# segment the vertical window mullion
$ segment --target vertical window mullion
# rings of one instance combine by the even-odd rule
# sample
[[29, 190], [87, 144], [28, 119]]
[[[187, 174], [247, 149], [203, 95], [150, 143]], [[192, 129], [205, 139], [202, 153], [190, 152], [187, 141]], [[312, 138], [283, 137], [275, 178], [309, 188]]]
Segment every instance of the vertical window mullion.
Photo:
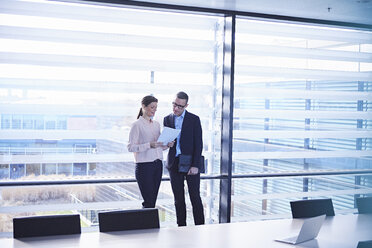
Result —
[[235, 24], [236, 15], [225, 17], [224, 37], [223, 64], [223, 81], [222, 104], [222, 129], [221, 136], [222, 134], [221, 143], [221, 163], [220, 170], [222, 178], [220, 184], [220, 195], [219, 218], [219, 223], [227, 223], [231, 221], [231, 212], [232, 166], [232, 147], [233, 115], [234, 85], [234, 72], [235, 50]]

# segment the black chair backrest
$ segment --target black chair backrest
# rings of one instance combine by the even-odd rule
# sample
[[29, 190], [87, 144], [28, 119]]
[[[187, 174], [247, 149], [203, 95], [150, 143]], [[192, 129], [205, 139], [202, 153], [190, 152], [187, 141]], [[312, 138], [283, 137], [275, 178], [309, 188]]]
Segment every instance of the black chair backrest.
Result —
[[359, 241], [357, 247], [358, 248], [371, 248], [372, 246], [372, 240], [368, 240], [366, 241]]
[[160, 228], [159, 220], [158, 209], [152, 208], [147, 208], [143, 209], [127, 210], [104, 212], [100, 212], [98, 215], [99, 221], [99, 226], [100, 232], [120, 231], [127, 230], [145, 229], [156, 228]]
[[290, 202], [292, 214], [293, 219], [294, 218], [304, 218], [313, 217], [321, 215], [326, 214], [326, 216], [333, 216], [335, 215], [333, 206], [332, 199], [313, 199], [309, 200], [304, 200], [294, 201]]
[[372, 213], [372, 197], [359, 197], [361, 198], [356, 198], [356, 202], [358, 209], [358, 213], [361, 214], [365, 214]]
[[81, 234], [80, 215], [75, 214], [73, 215], [59, 215], [41, 216], [21, 217], [13, 219], [13, 237], [16, 238], [34, 237], [41, 236], [59, 235], [76, 234]]

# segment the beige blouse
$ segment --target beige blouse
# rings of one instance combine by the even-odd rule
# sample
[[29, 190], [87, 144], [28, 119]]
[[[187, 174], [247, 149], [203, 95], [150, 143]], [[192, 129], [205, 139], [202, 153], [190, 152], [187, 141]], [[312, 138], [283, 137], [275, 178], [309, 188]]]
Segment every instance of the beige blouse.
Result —
[[136, 163], [149, 162], [155, 161], [157, 159], [163, 160], [163, 147], [153, 148], [150, 147], [150, 142], [156, 141], [160, 135], [160, 124], [156, 121], [153, 120], [149, 121], [144, 118], [141, 115], [138, 120], [133, 123], [129, 134], [128, 151], [134, 153], [135, 161]]

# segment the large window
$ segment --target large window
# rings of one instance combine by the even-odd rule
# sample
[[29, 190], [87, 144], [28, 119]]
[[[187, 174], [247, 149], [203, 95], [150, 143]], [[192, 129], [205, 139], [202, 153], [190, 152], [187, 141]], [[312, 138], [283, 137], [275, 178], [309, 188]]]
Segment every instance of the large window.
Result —
[[289, 200], [316, 197], [332, 197], [337, 211], [354, 209], [354, 196], [361, 194], [372, 193], [372, 182], [370, 176], [325, 176], [293, 178], [289, 177], [278, 179], [275, 175], [321, 172], [357, 171], [372, 168], [371, 134], [372, 112], [370, 105], [371, 99], [372, 71], [372, 32], [305, 25], [253, 20], [238, 18], [236, 26], [236, 43], [233, 144], [233, 171], [234, 175], [260, 173], [273, 175], [273, 178], [253, 179], [237, 179], [233, 182], [235, 201], [232, 215], [238, 220], [261, 214], [268, 215], [289, 213]]
[[[172, 111], [172, 102], [177, 92], [183, 90], [190, 95], [188, 110], [200, 116], [202, 124], [204, 145], [203, 154], [206, 158], [208, 175], [219, 173], [219, 154], [218, 143], [220, 139], [221, 73], [222, 32], [221, 17], [123, 8], [119, 6], [100, 6], [92, 4], [65, 3], [56, 1], [27, 1], [2, 1], [0, 13], [0, 112], [1, 119], [0, 140], [0, 180], [38, 181], [42, 182], [57, 180], [126, 180], [134, 183], [134, 155], [127, 151], [128, 134], [141, 106], [141, 98], [151, 93], [159, 99], [158, 110], [154, 118], [162, 124], [164, 117]], [[70, 190], [65, 186], [46, 186], [2, 188], [1, 207], [4, 218], [0, 218], [3, 223], [15, 215], [59, 211], [84, 211], [85, 222], [88, 226], [97, 224], [96, 215], [97, 211], [113, 208], [133, 208], [141, 206], [141, 198], [136, 183], [94, 186], [77, 186]], [[207, 221], [214, 222], [218, 203], [218, 184], [210, 180], [202, 183], [202, 193], [207, 213]], [[159, 196], [159, 207], [163, 216], [162, 221], [175, 225], [173, 198], [168, 182], [163, 182]], [[0, 231], [10, 231], [9, 227], [0, 224]], [[41, 211], [37, 210], [40, 204], [47, 205]], [[86, 189], [89, 196], [83, 196]], [[4, 206], [13, 206], [11, 210]], [[165, 168], [164, 177], [168, 176]]]
[[[203, 154], [206, 158], [207, 171], [201, 183], [201, 190], [207, 223], [216, 223], [223, 214], [231, 216], [233, 221], [290, 216], [289, 201], [305, 198], [332, 197], [337, 212], [353, 212], [355, 196], [372, 194], [372, 117], [371, 108], [372, 92], [372, 32], [342, 28], [244, 17], [229, 13], [225, 16], [212, 13], [136, 8], [83, 1], [71, 3], [60, 1], [34, 0], [2, 0], [0, 11], [0, 180], [4, 187], [0, 187], [0, 232], [11, 232], [11, 218], [20, 215], [81, 213], [84, 227], [97, 226], [97, 213], [101, 210], [139, 208], [142, 200], [134, 176], [134, 156], [126, 150], [130, 126], [136, 119], [142, 97], [151, 94], [160, 99], [155, 119], [160, 122], [172, 109], [171, 103], [178, 91], [186, 91], [190, 97], [188, 110], [200, 116], [203, 130]], [[173, 197], [165, 168], [157, 205], [160, 211], [161, 226], [176, 225]], [[231, 189], [231, 208], [224, 201]], [[192, 211], [188, 208], [188, 222], [192, 224]], [[231, 111], [227, 110], [232, 102]]]

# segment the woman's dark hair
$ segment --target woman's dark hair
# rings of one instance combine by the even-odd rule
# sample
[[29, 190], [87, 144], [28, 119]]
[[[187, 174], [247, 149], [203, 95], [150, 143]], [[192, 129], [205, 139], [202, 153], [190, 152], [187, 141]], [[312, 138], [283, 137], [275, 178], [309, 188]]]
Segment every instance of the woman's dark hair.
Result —
[[[158, 99], [153, 96], [149, 95], [144, 97], [143, 96], [143, 100], [142, 98], [141, 104], [145, 106], [146, 107], [153, 102], [158, 102]], [[141, 107], [138, 114], [137, 119], [141, 116], [143, 115], [142, 108], [143, 107]]]

